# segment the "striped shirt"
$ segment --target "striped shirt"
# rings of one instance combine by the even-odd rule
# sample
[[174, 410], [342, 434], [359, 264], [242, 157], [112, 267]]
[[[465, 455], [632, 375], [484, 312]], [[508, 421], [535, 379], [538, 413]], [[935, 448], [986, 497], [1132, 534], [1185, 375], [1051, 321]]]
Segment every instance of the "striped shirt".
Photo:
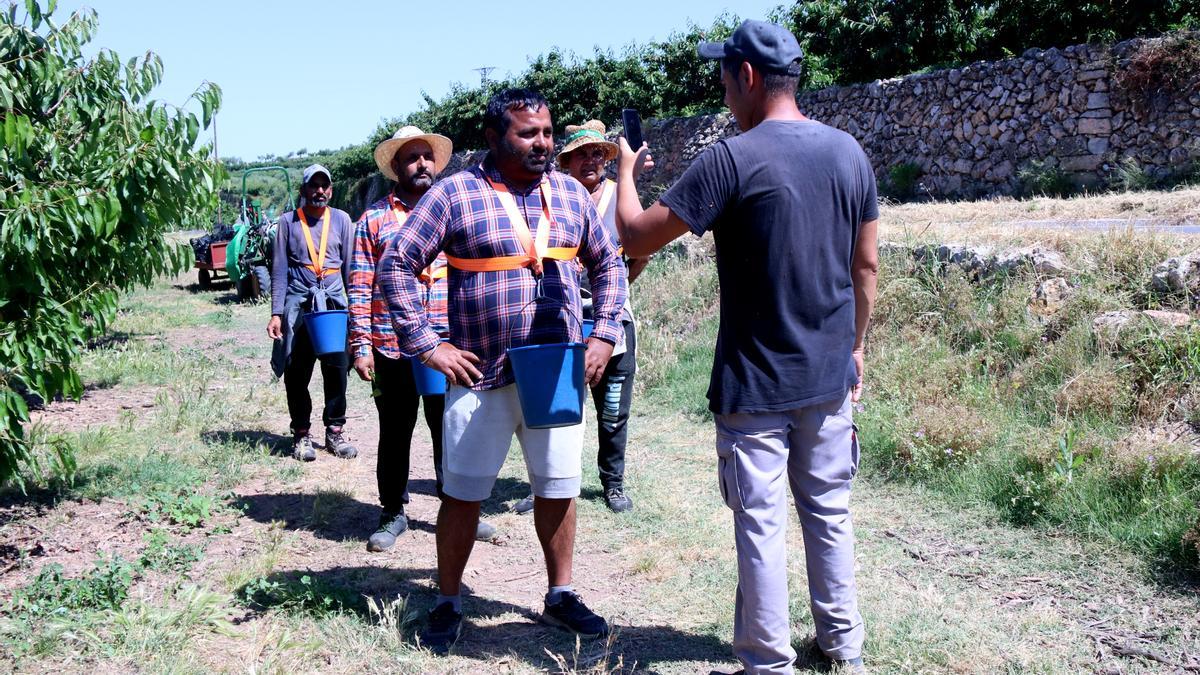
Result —
[[[410, 209], [390, 193], [367, 208], [355, 225], [354, 243], [349, 284], [350, 341], [355, 358], [369, 355], [373, 347], [386, 357], [394, 359], [402, 358], [386, 303], [375, 280], [377, 264], [386, 247], [407, 225], [399, 222], [393, 209], [406, 213]], [[446, 309], [446, 285], [444, 274], [437, 273], [446, 267], [445, 255], [438, 255], [429, 270], [420, 279], [426, 283], [421, 290], [423, 302], [431, 329], [443, 335], [448, 331]]]
[[[395, 239], [388, 246], [378, 267], [378, 280], [391, 315], [401, 352], [411, 357], [437, 346], [439, 337], [421, 309], [421, 292], [414, 275], [443, 251], [453, 257], [477, 259], [524, 254], [523, 248], [498, 197], [487, 181], [504, 182], [488, 156], [482, 164], [439, 181], [424, 195]], [[480, 357], [482, 377], [472, 388], [479, 390], [500, 388], [514, 382], [505, 356], [506, 348], [543, 343], [581, 340], [579, 285], [576, 262], [545, 259], [541, 286], [544, 299], [534, 304], [538, 283], [529, 267], [505, 271], [469, 272], [450, 267], [448, 294], [451, 343]], [[618, 319], [626, 296], [626, 270], [616, 242], [603, 223], [583, 185], [559, 172], [548, 172], [551, 225], [548, 247], [578, 247], [578, 259], [589, 272], [594, 292], [594, 336], [616, 345], [624, 330]], [[509, 189], [531, 230], [535, 230], [543, 209], [541, 193], [536, 184], [525, 190]]]

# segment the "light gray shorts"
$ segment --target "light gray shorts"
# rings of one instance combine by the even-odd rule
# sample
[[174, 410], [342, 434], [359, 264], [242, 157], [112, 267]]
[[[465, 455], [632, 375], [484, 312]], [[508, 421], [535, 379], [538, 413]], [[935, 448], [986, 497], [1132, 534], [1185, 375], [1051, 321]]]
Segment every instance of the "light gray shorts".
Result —
[[525, 425], [515, 384], [500, 389], [477, 391], [461, 386], [452, 386], [447, 390], [443, 426], [443, 491], [451, 497], [465, 501], [481, 501], [489, 497], [506, 458], [515, 432], [522, 449], [533, 495], [545, 498], [574, 498], [580, 494], [582, 450], [585, 424], [547, 429], [529, 429]]

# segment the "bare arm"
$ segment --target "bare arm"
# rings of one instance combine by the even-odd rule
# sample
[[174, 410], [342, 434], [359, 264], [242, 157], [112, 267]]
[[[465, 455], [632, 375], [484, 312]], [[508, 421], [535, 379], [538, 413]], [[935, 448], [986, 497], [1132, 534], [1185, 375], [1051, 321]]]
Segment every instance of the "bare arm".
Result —
[[660, 202], [643, 211], [638, 197], [634, 176], [634, 168], [638, 161], [639, 154], [646, 149], [645, 143], [636, 154], [622, 136], [619, 140], [621, 151], [618, 167], [617, 204], [617, 223], [618, 233], [626, 254], [632, 257], [641, 257], [649, 255], [690, 230], [686, 224]]
[[635, 280], [647, 266], [650, 260], [650, 256], [644, 256], [640, 257], [632, 257], [627, 261], [628, 277], [628, 281], [631, 285]]
[[854, 390], [852, 398], [856, 403], [861, 396], [864, 367], [864, 350], [866, 333], [875, 301], [879, 266], [877, 241], [878, 219], [861, 223], [851, 266], [851, 275], [855, 298], [855, 317], [856, 333], [853, 351], [853, 355], [860, 381]]

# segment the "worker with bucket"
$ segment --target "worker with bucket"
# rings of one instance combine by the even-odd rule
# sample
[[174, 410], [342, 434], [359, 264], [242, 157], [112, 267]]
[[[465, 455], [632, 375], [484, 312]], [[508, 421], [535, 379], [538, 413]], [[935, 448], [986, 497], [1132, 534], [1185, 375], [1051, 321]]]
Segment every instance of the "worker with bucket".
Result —
[[339, 458], [351, 459], [357, 455], [357, 450], [345, 437], [347, 374], [349, 367], [347, 348], [347, 288], [350, 269], [349, 260], [353, 246], [353, 223], [346, 212], [328, 206], [332, 193], [331, 173], [322, 165], [314, 164], [304, 169], [301, 190], [301, 208], [281, 215], [276, 233], [272, 259], [272, 315], [267, 326], [267, 335], [275, 341], [272, 362], [274, 373], [284, 379], [293, 436], [292, 453], [297, 460], [312, 461], [316, 455], [310, 435], [311, 398], [308, 389], [315, 363], [320, 360], [324, 391], [325, 449]]
[[[591, 391], [597, 420], [597, 465], [605, 503], [610, 510], [619, 513], [630, 511], [633, 507], [632, 499], [625, 493], [625, 457], [636, 367], [636, 334], [632, 304], [627, 300], [621, 311], [623, 338], [617, 345], [600, 381]], [[590, 120], [581, 125], [567, 125], [564, 148], [558, 154], [558, 168], [580, 182], [588, 191], [606, 227], [616, 238], [616, 183], [605, 176], [605, 166], [618, 155], [618, 146], [605, 138], [606, 127], [600, 120]], [[649, 256], [626, 258], [630, 286], [648, 263]], [[590, 285], [585, 274], [582, 279], [586, 294], [584, 302], [584, 338], [590, 333]], [[517, 502], [511, 509], [518, 514], [528, 513], [533, 507], [532, 495]], [[643, 165], [639, 165], [637, 173], [654, 165], [645, 155]]]
[[[534, 522], [547, 566], [548, 586], [542, 620], [589, 637], [608, 634], [608, 623], [589, 609], [571, 587], [576, 518], [575, 499], [580, 490], [583, 435], [582, 406], [585, 386], [598, 382], [622, 331], [620, 312], [626, 296], [625, 269], [615, 243], [581, 184], [550, 169], [554, 142], [550, 111], [543, 95], [531, 90], [511, 89], [496, 93], [488, 102], [483, 126], [490, 151], [481, 164], [443, 179], [427, 192], [381, 260], [378, 274], [401, 350], [445, 374], [449, 382], [444, 420], [443, 487], [445, 494], [437, 522], [439, 595], [420, 640], [425, 647], [444, 654], [459, 636], [463, 616], [460, 596], [462, 575], [472, 549], [481, 502], [490, 495], [515, 433], [521, 445], [535, 498]], [[444, 250], [450, 265], [449, 294], [450, 341], [443, 343], [422, 308], [419, 274]], [[585, 346], [581, 343], [580, 296], [575, 257], [588, 269], [594, 293], [594, 329]], [[531, 371], [516, 364], [518, 353], [537, 363]]]
[[[454, 149], [449, 137], [425, 132], [414, 126], [405, 126], [377, 146], [373, 155], [381, 174], [393, 181], [393, 191], [368, 207], [356, 224], [349, 290], [353, 367], [362, 379], [374, 383], [374, 398], [379, 417], [379, 439], [376, 475], [382, 514], [377, 528], [367, 541], [368, 551], [384, 551], [394, 546], [397, 537], [409, 528], [404, 506], [409, 502], [410, 448], [420, 403], [424, 402], [424, 415], [431, 437], [437, 489], [441, 495], [442, 420], [446, 382], [445, 376], [401, 354], [386, 306], [375, 282], [377, 262], [388, 244], [402, 230], [414, 205], [429, 189], [449, 161]], [[448, 335], [446, 307], [447, 271], [445, 256], [440, 254], [419, 277], [429, 324], [441, 337]], [[487, 541], [495, 535], [495, 528], [480, 521], [475, 538]]]

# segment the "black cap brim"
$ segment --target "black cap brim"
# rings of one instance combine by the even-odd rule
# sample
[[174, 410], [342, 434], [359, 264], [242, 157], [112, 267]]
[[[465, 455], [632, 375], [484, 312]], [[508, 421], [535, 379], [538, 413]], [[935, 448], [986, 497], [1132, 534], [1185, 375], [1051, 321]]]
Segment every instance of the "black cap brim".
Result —
[[697, 47], [697, 52], [700, 57], [704, 59], [715, 60], [723, 59], [726, 55], [726, 50], [724, 42], [701, 42]]

